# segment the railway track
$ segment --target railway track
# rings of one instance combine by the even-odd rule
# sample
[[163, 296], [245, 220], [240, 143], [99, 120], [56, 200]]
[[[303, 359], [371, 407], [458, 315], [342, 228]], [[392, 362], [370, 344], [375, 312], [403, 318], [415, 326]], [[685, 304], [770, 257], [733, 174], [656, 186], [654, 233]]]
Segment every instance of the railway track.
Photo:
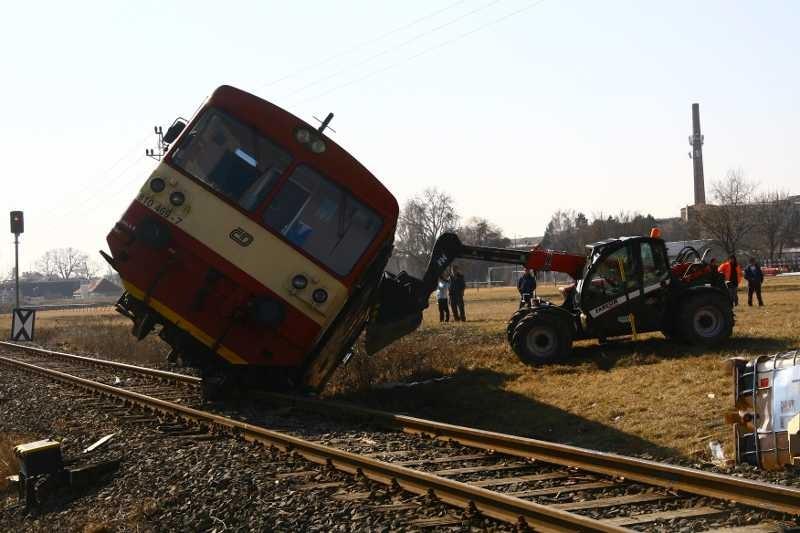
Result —
[[786, 520], [800, 513], [800, 490], [590, 450], [446, 424], [330, 402], [274, 394], [264, 395], [264, 400], [293, 406], [293, 417], [299, 409], [310, 412], [309, 416], [355, 418], [391, 431], [361, 431], [341, 436], [334, 431], [306, 431], [309, 421], [259, 423], [258, 415], [222, 414], [206, 411], [199, 394], [200, 379], [190, 376], [1, 342], [8, 353], [0, 358], [0, 363], [38, 374], [169, 417], [205, 428], [211, 433], [230, 434], [285, 451], [293, 451], [312, 461], [416, 494], [429, 494], [448, 504], [513, 524], [524, 524], [541, 531], [580, 531], [670, 530], [670, 524], [680, 524], [680, 530], [694, 531], [741, 527], [748, 517], [745, 531], [776, 531], [774, 523], [753, 524], [753, 514], [774, 520]]

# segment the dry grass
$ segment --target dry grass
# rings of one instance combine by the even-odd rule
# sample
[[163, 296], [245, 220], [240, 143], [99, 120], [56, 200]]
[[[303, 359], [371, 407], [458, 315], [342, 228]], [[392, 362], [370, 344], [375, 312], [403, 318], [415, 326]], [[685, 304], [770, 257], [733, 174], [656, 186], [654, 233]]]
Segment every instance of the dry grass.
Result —
[[[440, 324], [434, 305], [425, 312], [423, 327], [372, 358], [358, 356], [336, 373], [326, 393], [378, 407], [461, 424], [625, 453], [649, 453], [655, 456], [686, 455], [706, 447], [707, 440], [718, 439], [730, 445], [730, 429], [722, 423], [722, 413], [732, 406], [731, 382], [723, 361], [733, 355], [751, 356], [800, 347], [800, 279], [794, 278], [769, 279], [764, 288], [765, 308], [737, 307], [737, 325], [731, 341], [711, 351], [667, 341], [659, 334], [644, 334], [638, 342], [624, 341], [600, 346], [594, 341], [576, 342], [574, 357], [562, 364], [533, 369], [519, 362], [505, 341], [505, 322], [518, 305], [515, 289], [468, 290], [466, 297], [468, 322]], [[69, 351], [103, 354], [137, 362], [162, 362], [168, 347], [153, 336], [137, 343], [130, 334], [130, 321], [111, 311], [78, 312], [55, 311], [41, 313], [37, 319], [37, 343]], [[422, 380], [443, 375], [449, 380], [409, 387], [382, 388], [375, 385]], [[540, 288], [540, 294], [560, 299], [554, 287]], [[1, 323], [8, 335], [8, 319]]]
[[[574, 358], [562, 364], [533, 369], [519, 362], [505, 341], [505, 322], [516, 307], [517, 297], [514, 289], [468, 291], [466, 299], [468, 323], [439, 324], [435, 308], [427, 309], [422, 329], [378, 354], [372, 361], [341, 370], [334, 380], [330, 392], [382, 408], [403, 411], [463, 424], [627, 453], [649, 453], [656, 456], [687, 455], [706, 446], [706, 441], [717, 439], [730, 444], [730, 428], [722, 423], [722, 413], [732, 406], [731, 381], [723, 361], [733, 355], [750, 356], [800, 347], [799, 279], [769, 279], [764, 288], [765, 308], [738, 306], [734, 337], [721, 347], [709, 351], [667, 341], [659, 334], [644, 334], [637, 342], [625, 341], [599, 346], [596, 341], [576, 342]], [[453, 376], [448, 382], [385, 390], [364, 390], [364, 379], [377, 383], [404, 379], [403, 370], [410, 379], [441, 375]]]
[[[143, 363], [162, 363], [169, 350], [168, 346], [155, 336], [149, 336], [139, 342], [131, 334], [131, 321], [110, 308], [100, 308], [88, 310], [69, 310], [47, 311], [37, 313], [35, 327], [35, 343], [53, 349], [69, 352], [96, 354]], [[1, 338], [8, 338], [11, 320], [7, 316], [2, 319], [0, 331]]]
[[0, 433], [0, 493], [4, 492], [8, 489], [9, 485], [7, 477], [18, 473], [18, 462], [13, 450], [15, 446], [26, 442], [30, 442], [36, 439], [28, 435], [13, 433]]

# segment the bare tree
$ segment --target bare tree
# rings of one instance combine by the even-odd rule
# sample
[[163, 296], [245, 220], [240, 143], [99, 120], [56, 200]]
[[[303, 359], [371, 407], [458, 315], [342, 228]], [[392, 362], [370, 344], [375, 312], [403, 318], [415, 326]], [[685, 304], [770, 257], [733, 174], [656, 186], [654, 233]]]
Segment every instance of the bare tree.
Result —
[[48, 279], [60, 279], [64, 280], [79, 277], [88, 277], [90, 268], [88, 256], [84, 253], [71, 247], [48, 250], [38, 261], [36, 265], [39, 271]]
[[478, 246], [505, 247], [510, 246], [510, 239], [504, 236], [502, 229], [488, 221], [487, 219], [478, 217], [471, 217], [466, 223], [458, 229], [458, 234], [461, 240], [466, 244]]
[[790, 237], [793, 224], [797, 216], [795, 207], [789, 194], [783, 191], [776, 190], [763, 193], [757, 197], [758, 213], [758, 232], [765, 245], [765, 249], [770, 259], [775, 259], [776, 254], [780, 254], [784, 246]]
[[759, 223], [758, 216], [758, 210], [753, 204], [756, 184], [745, 177], [743, 170], [729, 170], [725, 178], [714, 182], [712, 186], [712, 196], [714, 204], [697, 208], [696, 214], [702, 230], [725, 249], [727, 253], [734, 253], [743, 246]]
[[541, 244], [545, 247], [560, 250], [575, 252], [580, 248], [578, 225], [584, 230], [588, 225], [588, 221], [583, 213], [577, 213], [572, 210], [557, 210], [552, 216], [546, 227], [544, 236]]
[[426, 266], [436, 240], [442, 233], [449, 231], [455, 231], [458, 225], [459, 217], [455, 209], [453, 199], [446, 193], [434, 188], [428, 188], [420, 194], [407, 201], [400, 214], [397, 230], [397, 241], [395, 247], [395, 254], [406, 261], [408, 270], [416, 274], [421, 273]]
[[[457, 232], [461, 240], [466, 244], [476, 246], [486, 246], [491, 247], [506, 248], [511, 245], [511, 240], [504, 235], [502, 229], [492, 223], [485, 218], [471, 217], [464, 225], [459, 228]], [[477, 261], [462, 260], [458, 262], [463, 274], [467, 280], [479, 280], [487, 279], [490, 267], [502, 266], [500, 264]]]
[[546, 228], [542, 246], [574, 253], [584, 253], [586, 244], [613, 237], [617, 237], [625, 235], [648, 235], [651, 228], [657, 225], [656, 219], [649, 215], [621, 212], [615, 216], [601, 213], [593, 214], [591, 223], [584, 214], [569, 210], [565, 211], [559, 210], [554, 213]]

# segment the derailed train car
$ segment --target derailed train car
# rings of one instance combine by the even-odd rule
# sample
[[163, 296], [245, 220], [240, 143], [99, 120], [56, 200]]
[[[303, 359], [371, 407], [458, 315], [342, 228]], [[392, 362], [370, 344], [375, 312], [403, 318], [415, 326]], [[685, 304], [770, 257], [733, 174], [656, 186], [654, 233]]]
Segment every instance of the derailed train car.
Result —
[[170, 148], [106, 238], [112, 255], [106, 257], [122, 278], [125, 290], [117, 309], [133, 320], [133, 333], [140, 339], [155, 329], [173, 349], [172, 357], [202, 370], [208, 395], [221, 388], [240, 385], [267, 388], [320, 389], [347, 354], [369, 318], [370, 303], [391, 251], [398, 214], [397, 200], [366, 168], [324, 134], [324, 126], [317, 129], [277, 106], [233, 87], [220, 86], [187, 125], [177, 121], [164, 137]]

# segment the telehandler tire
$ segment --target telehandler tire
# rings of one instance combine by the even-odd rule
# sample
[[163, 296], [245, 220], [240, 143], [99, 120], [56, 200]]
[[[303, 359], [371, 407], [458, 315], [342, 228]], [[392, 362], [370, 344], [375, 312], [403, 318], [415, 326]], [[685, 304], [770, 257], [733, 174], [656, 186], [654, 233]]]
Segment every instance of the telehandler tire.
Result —
[[570, 325], [563, 319], [550, 313], [541, 313], [533, 312], [520, 319], [514, 331], [512, 339], [512, 348], [522, 362], [529, 365], [538, 366], [554, 362], [568, 355], [571, 351], [573, 337]]
[[507, 332], [507, 340], [510, 346], [512, 344], [514, 332], [520, 320], [528, 314], [533, 311], [529, 308], [522, 308], [515, 312], [508, 320], [506, 334]]
[[678, 326], [678, 337], [692, 344], [707, 346], [715, 345], [728, 339], [732, 333], [734, 319], [732, 307], [729, 300], [720, 294], [709, 293], [691, 296], [681, 307]]

